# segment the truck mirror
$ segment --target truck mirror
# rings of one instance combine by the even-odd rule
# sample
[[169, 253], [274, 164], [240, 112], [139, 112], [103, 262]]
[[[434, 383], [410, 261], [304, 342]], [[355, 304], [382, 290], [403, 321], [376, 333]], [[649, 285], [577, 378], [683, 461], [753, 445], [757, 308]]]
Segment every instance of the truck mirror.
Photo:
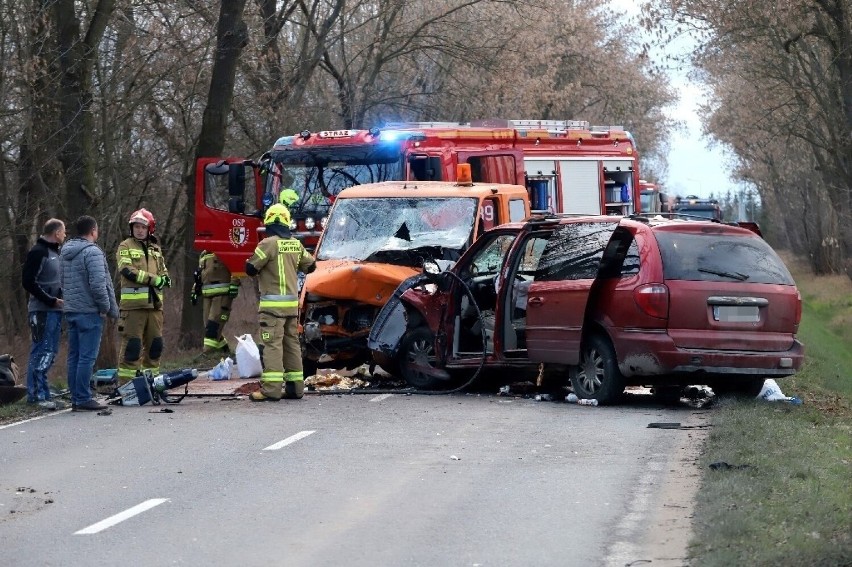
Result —
[[228, 201], [228, 210], [230, 213], [243, 215], [245, 212], [245, 204], [244, 200], [240, 197], [230, 197]]
[[245, 191], [245, 185], [246, 167], [241, 163], [233, 163], [229, 165], [228, 189], [230, 197], [236, 197], [243, 198]]

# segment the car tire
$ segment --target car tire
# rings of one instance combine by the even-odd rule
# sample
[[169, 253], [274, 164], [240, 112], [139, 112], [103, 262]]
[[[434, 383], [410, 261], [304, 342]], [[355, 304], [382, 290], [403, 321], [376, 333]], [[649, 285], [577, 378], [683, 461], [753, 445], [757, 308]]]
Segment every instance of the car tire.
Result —
[[715, 394], [719, 396], [734, 396], [748, 398], [756, 398], [762, 390], [765, 379], [761, 377], [733, 377], [730, 379], [713, 381], [709, 384]]
[[597, 399], [599, 404], [608, 404], [616, 402], [624, 392], [625, 380], [619, 369], [614, 349], [608, 338], [601, 335], [593, 335], [586, 340], [581, 348], [579, 364], [571, 369], [570, 376], [574, 393], [581, 399]]
[[418, 367], [427, 366], [436, 370], [435, 336], [427, 327], [419, 327], [407, 332], [401, 340], [397, 359], [400, 376], [411, 386], [418, 389], [434, 389], [444, 382], [439, 376], [421, 371]]

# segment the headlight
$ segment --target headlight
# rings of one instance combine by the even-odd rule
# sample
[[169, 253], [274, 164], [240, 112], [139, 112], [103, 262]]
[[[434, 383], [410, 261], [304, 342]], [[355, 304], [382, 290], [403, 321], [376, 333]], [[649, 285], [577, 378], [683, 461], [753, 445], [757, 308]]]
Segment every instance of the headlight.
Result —
[[313, 230], [315, 226], [315, 219], [312, 217], [307, 217], [305, 220], [305, 226], [307, 230]]
[[298, 225], [296, 220], [294, 219], [293, 219], [290, 221], [289, 228], [291, 231], [295, 231], [297, 229]]
[[321, 228], [324, 229], [326, 226], [328, 221], [328, 217], [326, 216], [325, 216], [321, 218], [320, 223]]

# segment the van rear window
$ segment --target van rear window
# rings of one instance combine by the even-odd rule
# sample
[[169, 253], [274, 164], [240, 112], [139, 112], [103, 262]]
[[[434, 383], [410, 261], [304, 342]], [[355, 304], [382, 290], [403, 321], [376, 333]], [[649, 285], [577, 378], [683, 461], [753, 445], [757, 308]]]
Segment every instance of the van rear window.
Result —
[[794, 285], [794, 281], [783, 262], [769, 245], [762, 239], [746, 235], [716, 235], [659, 231], [655, 234], [661, 250], [665, 279], [672, 280], [715, 281], [743, 281], [751, 283], [760, 283]]

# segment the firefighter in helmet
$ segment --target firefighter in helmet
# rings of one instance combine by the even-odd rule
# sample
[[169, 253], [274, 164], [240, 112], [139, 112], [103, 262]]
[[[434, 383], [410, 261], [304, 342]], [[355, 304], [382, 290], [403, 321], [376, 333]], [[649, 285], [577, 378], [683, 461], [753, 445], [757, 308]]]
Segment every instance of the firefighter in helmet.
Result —
[[200, 296], [202, 300], [204, 327], [204, 333], [202, 353], [195, 361], [217, 362], [220, 354], [228, 354], [228, 344], [223, 335], [223, 329], [230, 316], [232, 302], [239, 292], [239, 279], [232, 274], [216, 254], [212, 252], [204, 251], [200, 254], [198, 266], [194, 272], [195, 281], [190, 296], [191, 304], [196, 305]]
[[120, 308], [119, 331], [121, 338], [119, 369], [119, 379], [123, 384], [134, 377], [139, 370], [149, 370], [154, 374], [159, 374], [159, 361], [163, 351], [163, 289], [172, 286], [162, 251], [154, 235], [155, 217], [147, 210], [143, 208], [131, 213], [128, 223], [131, 235], [119, 244], [117, 254], [117, 268], [120, 281]]
[[291, 219], [292, 217], [292, 209], [294, 204], [298, 202], [299, 198], [298, 193], [294, 189], [290, 188], [285, 188], [280, 190], [279, 196], [279, 200], [280, 204], [284, 205], [291, 213]]
[[297, 272], [311, 273], [315, 267], [315, 260], [305, 249], [299, 240], [292, 237], [289, 227], [291, 217], [288, 209], [280, 203], [272, 205], [266, 212], [264, 222], [267, 237], [260, 242], [246, 265], [246, 274], [257, 278], [260, 293], [259, 316], [263, 369], [260, 382], [261, 390], [251, 394], [252, 401], [279, 400], [282, 396], [282, 382], [284, 398], [293, 399], [302, 398], [304, 390], [301, 353], [297, 330], [298, 293]]

